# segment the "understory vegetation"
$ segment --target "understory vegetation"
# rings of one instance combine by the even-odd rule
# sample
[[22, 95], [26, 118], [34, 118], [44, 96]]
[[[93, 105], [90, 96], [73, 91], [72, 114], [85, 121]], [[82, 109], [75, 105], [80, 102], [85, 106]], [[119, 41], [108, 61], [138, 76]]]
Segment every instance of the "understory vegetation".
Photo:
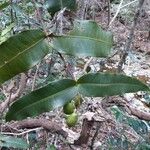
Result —
[[40, 0], [25, 1], [16, 0], [0, 0], [0, 132], [0, 147], [2, 150], [21, 149], [33, 150], [37, 149], [44, 150], [117, 150], [150, 150], [150, 144], [150, 76], [150, 2], [146, 0]]

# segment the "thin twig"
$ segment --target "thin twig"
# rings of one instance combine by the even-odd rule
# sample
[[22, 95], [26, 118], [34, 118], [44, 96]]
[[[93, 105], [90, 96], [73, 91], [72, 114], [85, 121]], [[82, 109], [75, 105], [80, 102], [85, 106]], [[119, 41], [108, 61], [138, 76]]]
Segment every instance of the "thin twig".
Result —
[[91, 144], [90, 149], [93, 150], [94, 148], [94, 143], [96, 139], [96, 138], [98, 135], [101, 124], [101, 122], [97, 122], [96, 130], [94, 135], [91, 141]]
[[144, 1], [145, 0], [139, 0], [139, 3], [137, 11], [135, 14], [133, 22], [129, 35], [129, 37], [126, 44], [122, 57], [118, 65], [118, 72], [121, 72], [122, 71], [122, 67], [126, 60], [126, 58], [128, 54], [129, 50], [130, 51], [132, 43], [134, 36], [135, 27], [136, 27], [138, 20], [138, 18], [140, 14]]
[[121, 9], [132, 4], [133, 3], [134, 3], [139, 0], [135, 0], [133, 1], [132, 1], [122, 6]]
[[[114, 16], [112, 20], [110, 22], [110, 5], [109, 1], [111, 0], [108, 0], [108, 8], [109, 6], [108, 11], [108, 23], [109, 27], [111, 27], [112, 21], [113, 20], [114, 21], [118, 14], [120, 12], [117, 13], [116, 11], [116, 15], [115, 13], [116, 17]], [[139, 0], [136, 0], [132, 1], [124, 5], [119, 8], [119, 11], [124, 8], [138, 1]], [[121, 3], [120, 2], [120, 4], [121, 4]]]
[[36, 65], [36, 72], [35, 72], [33, 80], [32, 85], [31, 91], [33, 91], [35, 87], [35, 83], [37, 76], [38, 71], [40, 66], [40, 63]]
[[[60, 3], [61, 3], [61, 13], [60, 13], [60, 35], [62, 35], [63, 34], [63, 14], [64, 14], [65, 9], [63, 10], [63, 3], [62, 3], [62, 0], [60, 0]], [[63, 11], [62, 10], [63, 10]]]
[[39, 128], [30, 129], [26, 131], [19, 133], [5, 132], [1, 132], [1, 134], [6, 135], [11, 135], [18, 136], [23, 135], [30, 132], [38, 130], [43, 129], [42, 127], [37, 127]]
[[86, 70], [89, 65], [93, 59], [93, 57], [91, 57], [86, 63], [84, 66], [83, 72], [86, 73]]
[[93, 1], [92, 5], [91, 9], [92, 7], [92, 19], [95, 20], [95, 14], [96, 16], [95, 7], [95, 3]]
[[7, 98], [4, 102], [0, 103], [0, 114], [2, 114], [9, 105], [10, 104], [14, 101], [19, 97], [20, 97], [20, 96], [23, 92], [23, 91], [26, 86], [26, 75], [23, 73], [21, 73], [21, 76], [18, 91], [17, 89], [16, 93], [13, 94], [13, 93], [10, 95], [11, 96]]
[[73, 79], [75, 79], [75, 78], [69, 67], [69, 66], [66, 62], [64, 57], [63, 57], [61, 53], [57, 52], [64, 64], [64, 67], [67, 74], [68, 75]]
[[107, 23], [109, 27], [110, 21], [110, 0], [107, 0], [108, 6], [108, 23]]
[[[29, 118], [31, 119], [27, 119], [16, 122], [12, 122], [11, 125], [11, 127], [19, 129], [30, 129], [42, 127], [44, 129], [52, 133], [55, 133], [63, 135], [65, 137], [69, 136], [68, 135], [67, 132], [62, 129], [62, 125], [58, 125], [58, 123], [54, 121], [45, 119], [37, 118], [39, 119], [35, 119]], [[1, 131], [4, 132], [10, 132], [11, 130], [5, 126], [4, 126]]]
[[121, 0], [120, 4], [119, 5], [116, 13], [112, 19], [109, 24], [109, 26], [110, 28], [112, 24], [116, 18], [120, 11], [123, 1], [124, 0]]

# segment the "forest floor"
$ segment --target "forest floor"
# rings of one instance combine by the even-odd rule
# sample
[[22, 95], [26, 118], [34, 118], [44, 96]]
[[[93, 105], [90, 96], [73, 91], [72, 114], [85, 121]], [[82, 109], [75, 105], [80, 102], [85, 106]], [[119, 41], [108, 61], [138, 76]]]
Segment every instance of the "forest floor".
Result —
[[[67, 141], [72, 142], [78, 139], [79, 136], [81, 136], [80, 132], [87, 132], [91, 131], [89, 135], [88, 139], [83, 139], [88, 137], [87, 136], [83, 136], [81, 141], [76, 141], [77, 145], [70, 145], [69, 148], [67, 143], [61, 142], [58, 149], [67, 150], [73, 149], [75, 150], [102, 149], [100, 148], [103, 144], [103, 150], [108, 149], [108, 145], [105, 143], [106, 139], [113, 135], [113, 137], [117, 136], [115, 130], [114, 123], [116, 126], [113, 116], [109, 114], [109, 110], [105, 111], [101, 106], [101, 102], [99, 101], [103, 98], [98, 98], [94, 99], [90, 98], [84, 98], [84, 102], [77, 111], [79, 115], [79, 121], [77, 125], [73, 128], [69, 129], [66, 125], [64, 120], [62, 120], [63, 128], [69, 135]], [[136, 77], [145, 83], [150, 85], [150, 31], [149, 33], [150, 25], [150, 10], [148, 6], [144, 5], [142, 14], [140, 16], [134, 32], [134, 36], [132, 42], [132, 46], [129, 52], [125, 63], [123, 66], [123, 72], [127, 75]], [[99, 23], [103, 28], [109, 30], [113, 33], [114, 37], [114, 47], [113, 56], [109, 58], [109, 60], [105, 62], [104, 66], [103, 71], [116, 72], [120, 58], [120, 54], [125, 48], [131, 28], [134, 16], [136, 5], [132, 6], [133, 7], [128, 7], [121, 11], [108, 29], [108, 9], [104, 7], [106, 7], [106, 3], [100, 3], [103, 9], [101, 11], [97, 11], [95, 17], [95, 21]], [[145, 107], [141, 101], [142, 93], [138, 92], [137, 95], [133, 94], [125, 94], [126, 101], [131, 105], [139, 109], [144, 111], [149, 112], [149, 107]], [[100, 62], [101, 60], [93, 58], [88, 64], [92, 70], [98, 71], [101, 69]], [[138, 140], [138, 137], [134, 131], [128, 128], [130, 134], [128, 133], [129, 138], [134, 141]], [[119, 4], [113, 4], [111, 9], [111, 13], [110, 20], [114, 15]], [[95, 122], [86, 122], [85, 118], [92, 118], [94, 116]], [[61, 120], [62, 115], [61, 113], [57, 116], [58, 122]], [[78, 68], [76, 74], [80, 74], [81, 68]], [[83, 120], [88, 125], [84, 125]], [[90, 19], [90, 16], [87, 15], [87, 18]], [[99, 122], [103, 122], [103, 123], [99, 124]], [[86, 62], [89, 60], [87, 58]], [[106, 121], [104, 122], [104, 117]], [[85, 142], [87, 144], [82, 144]]]
[[[115, 137], [120, 136], [120, 131], [118, 131], [123, 125], [116, 122], [116, 121], [109, 108], [114, 105], [115, 101], [119, 102], [122, 97], [102, 98], [89, 98], [85, 97], [83, 102], [81, 106], [76, 110], [79, 115], [79, 119], [76, 126], [72, 128], [68, 128], [65, 122], [64, 115], [61, 108], [51, 112], [40, 115], [40, 116], [36, 118], [45, 118], [49, 120], [53, 121], [63, 129], [69, 135], [65, 138], [61, 135], [48, 132], [40, 128], [36, 133], [37, 139], [32, 141], [33, 145], [33, 149], [38, 149], [45, 150], [46, 144], [55, 146], [49, 150], [55, 150], [55, 148], [59, 150], [107, 150], [109, 146], [107, 140], [111, 137]], [[90, 61], [90, 58], [80, 58], [80, 60], [85, 65], [88, 61], [88, 65], [91, 69], [91, 71], [102, 71], [100, 70], [116, 73], [117, 71], [118, 64], [121, 58], [122, 51], [124, 51], [131, 29], [138, 2], [134, 2], [137, 4], [131, 4], [130, 7], [126, 7], [122, 8], [118, 15], [112, 23], [110, 27], [108, 27], [108, 22], [112, 19], [115, 14], [119, 4], [112, 3], [110, 9], [110, 20], [108, 17], [108, 10], [107, 3], [99, 0], [95, 0], [99, 5], [94, 4], [96, 7], [96, 9], [94, 17], [95, 21], [105, 29], [111, 31], [113, 34], [114, 42], [113, 51], [111, 55], [108, 59], [102, 59], [92, 58]], [[137, 78], [148, 85], [150, 85], [150, 4], [147, 0], [143, 7], [142, 12], [138, 19], [136, 27], [134, 31], [134, 36], [132, 40], [132, 46], [129, 52], [125, 63], [123, 66], [123, 73], [127, 75], [136, 77]], [[124, 98], [128, 105], [131, 105], [140, 110], [150, 113], [149, 106], [145, 106], [143, 103], [144, 100], [142, 91], [136, 94], [125, 94]], [[140, 138], [140, 136], [130, 128], [126, 127], [126, 131], [128, 130], [128, 133], [126, 132], [126, 136], [129, 137], [132, 142], [137, 142]], [[86, 16], [87, 17], [83, 19], [92, 19], [91, 12], [92, 12], [90, 2], [89, 4], [87, 0]], [[77, 63], [78, 66], [75, 69], [74, 75], [77, 76], [83, 71], [83, 66], [80, 66], [80, 62]], [[77, 18], [81, 18], [83, 14], [83, 10], [81, 9], [77, 14]], [[100, 103], [103, 98], [104, 103]], [[99, 64], [104, 61], [103, 65]], [[113, 100], [114, 103], [112, 105], [112, 98]], [[81, 138], [78, 140], [79, 136]], [[99, 148], [102, 146], [104, 148]], [[117, 149], [119, 148], [115, 148], [113, 150]]]

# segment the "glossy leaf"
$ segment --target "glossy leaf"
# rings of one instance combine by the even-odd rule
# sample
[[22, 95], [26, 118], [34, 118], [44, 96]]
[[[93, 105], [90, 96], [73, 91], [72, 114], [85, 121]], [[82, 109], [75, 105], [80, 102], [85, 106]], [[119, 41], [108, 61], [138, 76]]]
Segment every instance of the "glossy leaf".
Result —
[[76, 21], [74, 24], [74, 29], [68, 35], [64, 36], [58, 36], [54, 38], [53, 39], [53, 47], [58, 51], [66, 54], [78, 56], [88, 56], [101, 57], [105, 57], [110, 53], [112, 46], [112, 34], [103, 30], [96, 22], [92, 21], [85, 20], [83, 21]]
[[23, 97], [19, 100], [12, 104], [6, 116], [6, 120], [8, 121], [13, 120], [20, 120], [29, 117], [38, 115], [41, 113], [46, 112], [58, 107], [63, 106], [68, 102], [72, 100], [78, 93], [83, 94], [81, 95], [92, 97], [90, 96], [97, 97], [119, 95], [130, 92], [144, 91], [148, 91], [149, 89], [147, 86], [138, 80], [127, 76], [118, 74], [118, 75], [114, 74], [102, 73], [92, 73], [83, 76], [76, 81], [68, 79], [65, 79], [53, 82], [44, 87], [30, 93], [30, 94]]
[[27, 70], [35, 65], [48, 53], [50, 48], [44, 40], [45, 38], [45, 34], [40, 30], [29, 30], [13, 36], [8, 39], [0, 45], [0, 84], [1, 84], [7, 80], [11, 79], [13, 77], [18, 74]]
[[124, 75], [118, 74], [99, 73], [98, 73], [91, 73], [81, 77], [77, 82], [79, 90], [79, 92], [85, 96], [95, 97], [99, 97], [117, 95], [121, 95], [125, 93], [128, 93], [140, 91], [149, 91], [150, 89], [145, 84], [134, 78], [129, 77]]
[[76, 0], [47, 0], [46, 2], [46, 6], [49, 13], [50, 13], [53, 17], [55, 13], [62, 9], [66, 7], [67, 9], [71, 10], [75, 10], [76, 6]]
[[17, 101], [10, 107], [9, 111], [6, 116], [6, 120], [8, 121], [13, 120], [20, 120], [26, 118], [30, 116], [34, 116], [39, 114], [45, 112], [52, 110], [55, 108], [62, 106], [75, 97], [77, 93], [76, 82], [73, 80], [68, 79], [65, 79], [57, 81], [51, 83], [44, 87], [35, 91], [34, 91], [28, 95], [24, 96], [24, 97]]
[[28, 149], [29, 147], [29, 146], [26, 141], [20, 138], [16, 138], [11, 136], [8, 136], [0, 135], [0, 147], [16, 148], [23, 149]]

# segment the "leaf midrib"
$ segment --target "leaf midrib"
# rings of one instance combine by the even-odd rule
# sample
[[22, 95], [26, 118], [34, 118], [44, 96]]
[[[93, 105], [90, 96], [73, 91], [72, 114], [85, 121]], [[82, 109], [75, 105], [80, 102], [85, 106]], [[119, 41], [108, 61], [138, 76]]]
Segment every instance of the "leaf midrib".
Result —
[[39, 101], [35, 102], [30, 105], [27, 106], [22, 109], [21, 109], [15, 113], [14, 114], [21, 112], [26, 109], [36, 104], [42, 102], [40, 101], [44, 101], [50, 97], [52, 97], [60, 93], [62, 93], [62, 92], [74, 87], [77, 87], [81, 85], [88, 85], [92, 86], [90, 85], [97, 86], [107, 86], [111, 85], [109, 86], [114, 85], [123, 85], [121, 84], [136, 86], [140, 86], [136, 84], [124, 83], [116, 83], [112, 84], [114, 83], [110, 84], [102, 84], [88, 83], [79, 83], [79, 84], [72, 86], [58, 92], [43, 99]]
[[87, 39], [93, 41], [101, 42], [106, 43], [106, 44], [111, 46], [112, 45], [111, 42], [109, 42], [99, 39], [89, 37], [83, 36], [76, 36], [68, 35], [70, 36], [64, 35], [66, 36], [55, 36], [57, 37], [70, 38], [76, 38], [80, 39], [78, 38]]
[[[84, 83], [80, 82], [82, 83], [78, 83], [78, 85], [84, 85], [97, 86], [105, 86], [118, 85], [124, 85], [122, 84], [127, 85], [136, 86], [140, 86], [141, 88], [141, 86], [137, 84], [127, 83], [108, 83], [104, 84], [98, 83]], [[144, 85], [143, 86], [144, 88]], [[146, 86], [145, 85], [145, 87], [146, 87]]]
[[42, 41], [43, 40], [45, 39], [43, 38], [39, 40], [30, 46], [26, 48], [26, 49], [21, 52], [18, 53], [8, 61], [6, 62], [4, 62], [4, 64], [0, 66], [0, 69], [11, 62], [12, 61], [18, 57], [21, 57], [19, 56], [25, 53], [25, 52], [29, 50], [33, 47], [38, 43]]
[[58, 94], [62, 92], [71, 88], [76, 87], [76, 83], [75, 85], [67, 88], [56, 93], [52, 95], [48, 96], [45, 98], [39, 101], [35, 102], [30, 105], [27, 106], [22, 109], [21, 109], [12, 115], [15, 116], [16, 113], [17, 115], [17, 113], [21, 112], [27, 108], [28, 108], [36, 104], [41, 102], [42, 100], [42, 102], [45, 101], [47, 101], [45, 100], [51, 97], [53, 97]]

